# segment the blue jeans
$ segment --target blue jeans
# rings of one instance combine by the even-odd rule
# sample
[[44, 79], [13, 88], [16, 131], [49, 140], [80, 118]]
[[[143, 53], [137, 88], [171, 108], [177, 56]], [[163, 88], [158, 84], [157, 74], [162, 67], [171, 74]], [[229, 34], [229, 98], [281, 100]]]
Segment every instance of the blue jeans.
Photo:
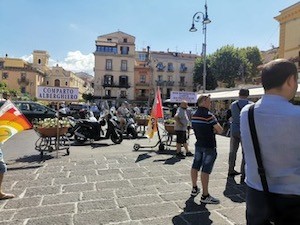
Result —
[[212, 172], [213, 166], [217, 156], [216, 148], [208, 148], [200, 147], [195, 145], [195, 151], [194, 160], [192, 166], [192, 168], [197, 170], [199, 171], [202, 166], [202, 172], [209, 174]]
[[3, 156], [2, 150], [0, 147], [0, 174], [2, 174], [6, 172], [7, 171], [7, 167], [4, 161]]

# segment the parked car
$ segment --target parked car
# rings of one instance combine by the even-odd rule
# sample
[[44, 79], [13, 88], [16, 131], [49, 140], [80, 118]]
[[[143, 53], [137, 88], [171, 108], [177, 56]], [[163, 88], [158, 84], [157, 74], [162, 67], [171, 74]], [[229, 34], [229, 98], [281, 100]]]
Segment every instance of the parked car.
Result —
[[[48, 107], [43, 105], [36, 102], [28, 101], [13, 101], [13, 102], [18, 109], [24, 114], [27, 119], [31, 122], [35, 119], [53, 118], [56, 117], [57, 113], [56, 111]], [[0, 108], [4, 103], [5, 101], [1, 101], [0, 104]]]

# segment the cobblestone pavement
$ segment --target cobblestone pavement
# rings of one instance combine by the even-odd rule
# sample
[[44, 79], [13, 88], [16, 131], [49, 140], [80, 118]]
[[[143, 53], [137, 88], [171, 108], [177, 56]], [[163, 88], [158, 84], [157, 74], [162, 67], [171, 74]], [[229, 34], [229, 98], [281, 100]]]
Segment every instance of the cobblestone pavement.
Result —
[[[227, 178], [227, 168], [229, 137], [217, 136], [218, 148], [218, 157], [209, 184], [210, 193], [221, 200], [220, 205], [210, 205], [200, 204], [200, 194], [194, 198], [190, 197], [191, 186], [190, 171], [192, 157], [180, 160], [174, 157], [175, 147], [171, 147], [160, 153], [156, 152], [157, 148], [143, 148], [137, 151], [133, 151], [133, 144], [138, 143], [142, 145], [153, 145], [157, 142], [145, 139], [133, 140], [124, 140], [121, 145], [114, 145], [109, 141], [100, 141], [92, 144], [81, 146], [71, 146], [70, 155], [65, 157], [64, 152], [56, 152], [45, 156], [41, 162], [37, 151], [33, 150], [37, 135], [32, 131], [26, 131], [14, 137], [9, 143], [4, 146], [4, 153], [9, 169], [5, 176], [3, 187], [5, 191], [14, 193], [17, 197], [11, 200], [0, 201], [0, 225], [58, 225], [62, 224], [79, 225], [108, 224], [131, 225], [167, 225], [171, 224], [182, 225], [202, 225], [215, 224], [219, 225], [240, 224], [246, 224], [245, 217], [245, 186], [239, 183], [239, 177], [234, 178]], [[195, 140], [192, 135], [190, 139], [190, 148], [193, 153]], [[19, 158], [12, 158], [10, 150], [19, 152]], [[22, 155], [25, 151], [27, 155]]]

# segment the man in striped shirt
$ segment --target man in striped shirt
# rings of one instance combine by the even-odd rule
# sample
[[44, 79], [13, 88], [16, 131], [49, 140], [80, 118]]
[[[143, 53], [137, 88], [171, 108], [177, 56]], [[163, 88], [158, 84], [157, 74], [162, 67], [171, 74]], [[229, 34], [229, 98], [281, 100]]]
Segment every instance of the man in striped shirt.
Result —
[[201, 202], [207, 204], [219, 204], [219, 199], [213, 197], [209, 194], [208, 190], [209, 176], [212, 171], [214, 163], [217, 157], [215, 133], [221, 134], [223, 130], [222, 126], [218, 122], [215, 116], [209, 111], [211, 104], [210, 96], [201, 95], [198, 99], [198, 109], [192, 117], [192, 126], [196, 137], [195, 150], [195, 154], [193, 163], [191, 171], [191, 176], [193, 188], [192, 189], [191, 196], [196, 196], [200, 191], [197, 185], [198, 172], [202, 167], [201, 172], [202, 193]]

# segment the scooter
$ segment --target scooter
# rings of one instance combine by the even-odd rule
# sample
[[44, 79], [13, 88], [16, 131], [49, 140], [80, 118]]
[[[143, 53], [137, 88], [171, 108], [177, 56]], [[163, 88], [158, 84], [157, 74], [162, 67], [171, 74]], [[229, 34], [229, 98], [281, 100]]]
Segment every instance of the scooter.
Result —
[[124, 131], [125, 131], [127, 136], [131, 136], [134, 139], [136, 139], [138, 136], [136, 129], [136, 125], [134, 120], [132, 116], [128, 113], [125, 118], [125, 123], [126, 121]]
[[[110, 113], [105, 115], [100, 116], [98, 121], [94, 122], [89, 120], [79, 120], [77, 126], [76, 130], [74, 132], [74, 137], [77, 142], [82, 144], [88, 140], [92, 141], [96, 141], [106, 139], [111, 139], [113, 143], [118, 144], [120, 144], [123, 140], [122, 132], [117, 122], [113, 119], [111, 114]], [[106, 130], [106, 134], [105, 132], [102, 128], [102, 127], [107, 126]]]

